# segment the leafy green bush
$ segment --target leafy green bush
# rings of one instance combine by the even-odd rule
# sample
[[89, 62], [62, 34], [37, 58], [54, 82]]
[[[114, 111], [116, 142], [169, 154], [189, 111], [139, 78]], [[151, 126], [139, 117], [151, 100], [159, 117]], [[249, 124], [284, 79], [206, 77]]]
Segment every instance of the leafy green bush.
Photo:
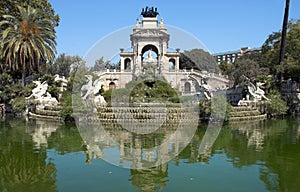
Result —
[[278, 90], [271, 90], [270, 95], [269, 93], [268, 98], [271, 100], [266, 102], [266, 110], [267, 114], [273, 116], [282, 115], [286, 114], [286, 113], [288, 109], [287, 102], [282, 99], [280, 94]]
[[176, 96], [175, 97], [171, 97], [166, 100], [170, 101], [172, 103], [180, 103], [180, 98]]
[[60, 116], [65, 120], [71, 120], [73, 119], [73, 115], [72, 100], [72, 94], [70, 92], [66, 91], [62, 93], [64, 94], [63, 95], [60, 101], [62, 107], [60, 112]]
[[157, 79], [155, 80], [145, 80], [138, 84], [134, 86], [130, 94], [131, 101], [134, 102], [138, 102], [136, 101], [143, 102], [173, 102], [178, 103], [179, 99], [176, 90], [171, 87], [166, 81]]
[[102, 95], [109, 106], [111, 106], [111, 99], [112, 89], [110, 89], [105, 91], [104, 91]]
[[231, 108], [232, 108], [230, 104], [227, 101], [225, 97], [221, 96], [215, 96], [208, 100], [203, 100], [199, 101], [200, 117], [200, 118], [205, 119], [209, 118], [209, 117], [215, 120], [225, 120], [225, 121], [229, 120], [230, 116]]
[[18, 97], [11, 99], [10, 103], [12, 106], [14, 114], [15, 113], [21, 113], [25, 111], [26, 107], [26, 103], [25, 98], [24, 96], [19, 96], [21, 97]]

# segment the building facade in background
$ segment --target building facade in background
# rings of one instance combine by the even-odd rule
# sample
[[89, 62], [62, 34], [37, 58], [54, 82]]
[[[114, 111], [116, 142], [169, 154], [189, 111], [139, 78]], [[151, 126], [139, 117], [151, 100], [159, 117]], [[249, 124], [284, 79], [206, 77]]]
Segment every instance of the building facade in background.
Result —
[[222, 62], [232, 63], [235, 62], [236, 59], [246, 54], [250, 54], [256, 52], [261, 52], [261, 48], [254, 48], [246, 47], [242, 47], [241, 49], [233, 51], [222, 52], [214, 54], [213, 55], [213, 56], [216, 60], [219, 65]]

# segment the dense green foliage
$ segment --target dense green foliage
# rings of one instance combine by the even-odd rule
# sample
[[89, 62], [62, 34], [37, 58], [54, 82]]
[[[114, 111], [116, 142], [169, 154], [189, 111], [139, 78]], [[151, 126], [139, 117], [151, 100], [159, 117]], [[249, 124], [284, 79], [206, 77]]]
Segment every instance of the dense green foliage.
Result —
[[105, 61], [103, 57], [101, 57], [101, 58], [95, 61], [95, 65], [91, 67], [91, 71], [101, 71], [107, 69], [113, 69], [114, 67], [109, 61]]
[[[22, 85], [17, 82], [15, 82], [11, 75], [7, 73], [2, 73], [0, 76], [0, 101], [1, 103], [5, 103], [9, 106], [10, 104], [12, 107], [13, 112], [21, 112], [25, 110], [25, 96], [29, 96], [31, 92], [35, 85], [33, 84], [28, 84], [25, 88], [25, 90], [22, 86]], [[9, 111], [10, 113], [10, 109], [6, 109]]]
[[53, 75], [58, 74], [61, 76], [65, 76], [67, 78], [79, 71], [85, 71], [88, 69], [87, 65], [83, 59], [81, 57], [77, 56], [70, 56], [63, 53], [64, 54], [59, 55], [53, 64], [48, 67], [47, 72]]
[[215, 96], [208, 100], [204, 99], [199, 101], [200, 116], [202, 119], [206, 119], [221, 120], [225, 120], [225, 121], [229, 120], [230, 116], [231, 109], [231, 105], [227, 102], [225, 97], [221, 96]]
[[61, 101], [60, 99], [61, 106], [62, 108], [60, 112], [60, 116], [66, 121], [70, 121], [73, 120], [73, 115], [72, 98], [72, 94], [70, 92], [66, 91], [63, 94]]
[[179, 99], [176, 91], [165, 81], [156, 79], [157, 80], [147, 80], [143, 81], [135, 86], [130, 93], [130, 98], [131, 102], [179, 102]]
[[216, 61], [211, 54], [207, 52], [202, 49], [193, 49], [188, 51], [186, 50], [180, 54], [180, 62], [179, 67], [182, 69], [194, 69], [203, 70], [211, 72], [217, 72], [219, 71], [218, 66]]
[[179, 103], [179, 99], [178, 94], [175, 89], [171, 88], [171, 87], [167, 82], [163, 80], [153, 79], [152, 80], [148, 79], [150, 80], [145, 80], [138, 83], [134, 81], [130, 82], [126, 85], [126, 88], [116, 89], [111, 89], [103, 92], [103, 96], [106, 101], [110, 105], [112, 101], [115, 102], [120, 102], [131, 103], [138, 102], [149, 103], [153, 102], [174, 103]]
[[300, 81], [300, 59], [299, 61], [300, 54], [299, 49], [300, 51], [300, 20], [294, 21], [293, 20], [289, 22], [286, 41], [285, 49], [284, 60], [280, 65], [279, 62], [280, 45], [281, 37], [281, 31], [273, 33], [267, 38], [262, 47], [262, 51], [259, 53], [246, 54], [240, 58], [239, 58], [233, 63], [226, 63], [224, 62], [220, 64], [220, 68], [223, 74], [228, 75], [236, 84], [240, 84], [243, 80], [241, 79], [242, 75], [247, 76], [252, 81], [256, 81], [265, 80], [269, 74], [273, 77], [274, 81], [278, 79], [279, 74], [282, 73], [285, 80], [290, 78], [293, 80]]
[[278, 63], [279, 59], [281, 32], [277, 32], [270, 35], [263, 45], [262, 50], [262, 55], [264, 55], [266, 59], [265, 60], [266, 66], [270, 68], [271, 75], [278, 75], [282, 71], [284, 79], [291, 78], [298, 81], [300, 80], [300, 62], [299, 58], [300, 54], [299, 49], [300, 51], [300, 20], [294, 21], [293, 20], [289, 22], [287, 34], [285, 46], [284, 61], [280, 64]]
[[17, 6], [20, 15], [3, 15], [0, 23], [0, 27], [4, 30], [1, 30], [1, 57], [3, 58], [3, 62], [1, 66], [4, 69], [9, 69], [13, 71], [21, 71], [22, 75], [22, 84], [25, 85], [25, 77], [31, 73], [40, 70], [40, 65], [45, 64], [54, 60], [56, 49], [56, 37], [54, 28], [50, 20], [43, 18], [41, 10], [35, 9], [30, 6], [25, 7]]
[[266, 113], [271, 116], [275, 116], [282, 115], [286, 114], [286, 113], [288, 109], [287, 103], [282, 99], [280, 94], [279, 91], [275, 90], [272, 90], [269, 95], [270, 101], [267, 101], [265, 105], [266, 105]]
[[6, 0], [4, 1], [0, 1], [0, 15], [12, 15], [18, 18], [21, 18], [21, 16], [17, 7], [17, 5], [21, 6], [22, 7], [26, 7], [30, 6], [35, 9], [39, 10], [41, 13], [41, 17], [46, 19], [50, 21], [52, 26], [55, 27], [59, 25], [59, 21], [60, 21], [59, 15], [56, 14], [54, 9], [53, 9], [51, 4], [47, 1], [49, 0]]

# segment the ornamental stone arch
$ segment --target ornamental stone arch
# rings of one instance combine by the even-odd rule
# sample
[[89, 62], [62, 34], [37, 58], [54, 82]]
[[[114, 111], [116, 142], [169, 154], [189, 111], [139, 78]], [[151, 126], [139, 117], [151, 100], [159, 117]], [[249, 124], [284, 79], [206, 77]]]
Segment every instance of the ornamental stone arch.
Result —
[[144, 55], [147, 51], [151, 50], [152, 51], [156, 54], [156, 60], [158, 61], [159, 52], [157, 47], [155, 45], [151, 44], [148, 44], [144, 46], [141, 51], [142, 61], [143, 61], [145, 56]]
[[172, 58], [170, 58], [169, 61], [169, 69], [170, 71], [175, 70], [176, 63], [176, 59]]
[[187, 94], [191, 93], [191, 83], [189, 82], [185, 82], [184, 85], [184, 93]]
[[115, 89], [116, 87], [116, 86], [115, 82], [111, 81], [109, 84], [109, 89]]
[[131, 70], [131, 62], [132, 62], [131, 58], [127, 58], [129, 57], [125, 58], [124, 63], [124, 70], [129, 71], [127, 70]]

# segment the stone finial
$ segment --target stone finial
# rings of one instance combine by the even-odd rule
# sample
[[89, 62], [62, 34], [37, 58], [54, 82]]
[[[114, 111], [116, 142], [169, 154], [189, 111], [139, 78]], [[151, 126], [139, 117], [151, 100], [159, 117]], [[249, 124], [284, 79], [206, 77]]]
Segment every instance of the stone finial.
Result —
[[163, 19], [161, 17], [160, 21], [159, 25], [160, 23], [160, 27], [163, 27], [164, 25]]
[[140, 21], [138, 17], [136, 20], [136, 27], [139, 28], [140, 26]]

